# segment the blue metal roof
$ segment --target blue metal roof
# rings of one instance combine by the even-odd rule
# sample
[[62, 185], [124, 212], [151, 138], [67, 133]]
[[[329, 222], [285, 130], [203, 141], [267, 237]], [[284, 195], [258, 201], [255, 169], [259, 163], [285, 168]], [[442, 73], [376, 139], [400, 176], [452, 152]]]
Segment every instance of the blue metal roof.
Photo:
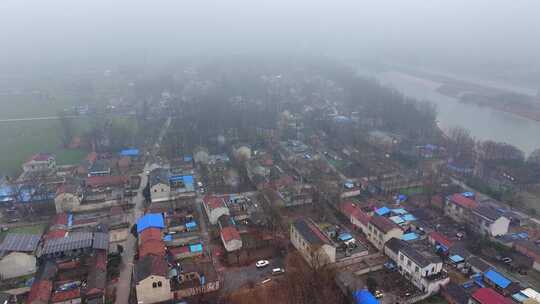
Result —
[[194, 221], [189, 221], [191, 222], [187, 222], [185, 225], [187, 229], [192, 230], [190, 229], [195, 229], [197, 227], [197, 223]]
[[395, 209], [391, 209], [391, 212], [395, 214], [401, 215], [409, 213], [403, 208], [397, 208]]
[[520, 292], [513, 294], [512, 297], [514, 299], [518, 302], [520, 303], [523, 302], [528, 299], [528, 297], [522, 293]]
[[172, 235], [166, 235], [163, 237], [163, 241], [172, 241]]
[[375, 211], [376, 214], [381, 216], [385, 215], [390, 212], [390, 209], [388, 207], [384, 206], [385, 207], [382, 207], [376, 210]]
[[173, 175], [169, 177], [169, 181], [171, 182], [182, 181], [183, 185], [184, 183], [184, 188], [185, 188], [190, 191], [194, 191], [193, 176], [191, 175]]
[[465, 197], [470, 198], [474, 197], [475, 193], [474, 195], [474, 192], [464, 192], [461, 194]]
[[358, 304], [379, 304], [378, 300], [366, 289], [361, 289], [363, 290], [359, 290], [354, 293], [355, 303]]
[[68, 216], [68, 224], [67, 222], [68, 227], [71, 227], [73, 224], [73, 214], [69, 213]]
[[201, 252], [203, 251], [203, 247], [201, 243], [197, 243], [199, 244], [191, 245], [189, 246], [190, 252]]
[[351, 234], [349, 233], [343, 233], [338, 236], [338, 237], [341, 241], [345, 241], [349, 240], [353, 238]]
[[438, 244], [440, 245], [436, 245], [436, 250], [439, 250], [440, 249], [444, 252], [448, 251], [448, 248], [446, 246], [442, 245]]
[[484, 274], [484, 278], [488, 279], [496, 285], [501, 288], [506, 288], [510, 285], [511, 281], [499, 273], [493, 270], [489, 270]]
[[388, 219], [392, 220], [394, 223], [399, 224], [404, 223], [404, 220], [399, 216], [393, 216]]
[[143, 231], [148, 228], [157, 228], [161, 229], [165, 228], [164, 221], [162, 214], [158, 213], [149, 213], [140, 218], [137, 222], [137, 233], [139, 233]]
[[416, 233], [412, 232], [411, 233], [407, 233], [402, 235], [401, 239], [405, 241], [410, 241], [418, 239], [418, 235]]
[[120, 155], [123, 156], [127, 156], [134, 157], [139, 156], [139, 149], [132, 148], [130, 149], [125, 149], [120, 152]]
[[409, 222], [411, 221], [415, 221], [417, 220], [416, 217], [415, 217], [411, 214], [404, 214], [406, 215], [402, 215], [401, 218], [405, 221]]
[[450, 260], [455, 263], [459, 263], [464, 261], [464, 258], [458, 255], [453, 255], [449, 257]]
[[184, 156], [183, 158], [184, 162], [191, 162], [193, 160], [192, 156], [191, 156], [187, 155], [189, 156]]

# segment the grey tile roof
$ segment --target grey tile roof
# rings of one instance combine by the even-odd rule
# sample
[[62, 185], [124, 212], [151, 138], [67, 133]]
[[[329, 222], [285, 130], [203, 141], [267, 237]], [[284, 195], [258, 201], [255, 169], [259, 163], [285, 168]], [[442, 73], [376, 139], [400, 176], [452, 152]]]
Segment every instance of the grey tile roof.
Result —
[[426, 253], [428, 252], [423, 252], [423, 253], [410, 246], [405, 246], [400, 249], [400, 253], [401, 252], [416, 264], [421, 267], [425, 267], [432, 263], [436, 263], [441, 261], [440, 258], [432, 254]]
[[469, 265], [477, 269], [482, 272], [486, 272], [488, 270], [494, 268], [491, 265], [481, 258], [476, 256], [472, 256], [467, 262]]
[[45, 243], [43, 247], [42, 254], [51, 254], [73, 250], [92, 247], [93, 235], [91, 232], [70, 232], [66, 237], [62, 238], [49, 239]]
[[386, 242], [385, 246], [393, 252], [398, 253], [401, 248], [407, 245], [408, 244], [404, 241], [393, 237], [394, 238], [392, 238]]
[[152, 275], [157, 275], [161, 276], [166, 277], [169, 269], [167, 263], [164, 258], [152, 255], [147, 255], [141, 259], [135, 264], [134, 273], [134, 278], [137, 283]]
[[102, 249], [107, 250], [109, 247], [109, 237], [108, 233], [96, 232], [95, 231], [93, 238], [93, 242], [92, 247], [95, 249]]
[[27, 252], [33, 252], [37, 247], [40, 240], [40, 235], [25, 234], [11, 233], [6, 236], [4, 240], [0, 245], [0, 251], [6, 251]]
[[480, 206], [473, 210], [474, 214], [475, 213], [490, 220], [494, 221], [501, 217], [501, 213], [496, 209], [490, 206]]
[[316, 228], [314, 223], [308, 219], [297, 219], [293, 224], [294, 227], [299, 233], [305, 241], [312, 245], [321, 245], [329, 243], [324, 235], [319, 231], [315, 231]]
[[467, 304], [469, 299], [469, 296], [467, 292], [462, 286], [452, 282], [451, 282], [444, 287], [443, 288], [443, 293], [444, 293], [452, 298], [455, 302], [455, 304]]
[[169, 178], [170, 174], [168, 169], [161, 168], [157, 168], [153, 170], [152, 170], [149, 175], [149, 179], [150, 187], [160, 183], [164, 183], [168, 185], [169, 183]]

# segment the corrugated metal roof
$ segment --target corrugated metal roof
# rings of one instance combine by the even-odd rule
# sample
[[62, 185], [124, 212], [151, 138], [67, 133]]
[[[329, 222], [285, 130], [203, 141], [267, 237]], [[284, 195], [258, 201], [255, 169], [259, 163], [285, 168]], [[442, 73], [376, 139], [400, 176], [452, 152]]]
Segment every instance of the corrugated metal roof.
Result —
[[381, 216], [386, 214], [390, 212], [390, 209], [388, 207], [384, 206], [385, 207], [382, 207], [376, 210], [375, 211], [376, 214]]
[[7, 251], [28, 252], [32, 252], [36, 249], [40, 239], [40, 235], [9, 233], [4, 239], [4, 241], [0, 245], [0, 251]]
[[125, 149], [120, 152], [120, 155], [123, 156], [138, 156], [139, 154], [139, 149], [131, 148], [133, 149]]
[[140, 233], [144, 230], [148, 228], [158, 228], [162, 229], [165, 227], [164, 222], [164, 220], [162, 214], [158, 213], [149, 213], [140, 218], [137, 222], [137, 232]]
[[450, 260], [455, 263], [459, 263], [464, 261], [464, 258], [459, 255], [453, 255], [449, 257]]
[[93, 235], [91, 232], [71, 232], [66, 237], [62, 238], [48, 239], [43, 247], [42, 254], [50, 254], [72, 250], [85, 248], [92, 247]]
[[404, 220], [399, 216], [393, 216], [388, 219], [392, 220], [394, 223], [399, 224], [404, 223]]
[[416, 233], [412, 232], [411, 233], [407, 233], [402, 235], [401, 239], [405, 241], [410, 241], [418, 239], [418, 235]]
[[363, 290], [359, 290], [354, 293], [355, 303], [358, 304], [379, 304], [378, 300], [366, 289], [361, 289]]
[[510, 285], [511, 281], [499, 273], [493, 270], [488, 270], [484, 275], [484, 277], [488, 279], [496, 285], [501, 288], [506, 288]]
[[411, 221], [415, 221], [417, 220], [416, 217], [411, 214], [406, 214], [400, 217], [405, 221], [409, 222]]
[[109, 235], [106, 233], [94, 233], [94, 236], [93, 243], [92, 247], [96, 249], [103, 249], [105, 250], [109, 248]]

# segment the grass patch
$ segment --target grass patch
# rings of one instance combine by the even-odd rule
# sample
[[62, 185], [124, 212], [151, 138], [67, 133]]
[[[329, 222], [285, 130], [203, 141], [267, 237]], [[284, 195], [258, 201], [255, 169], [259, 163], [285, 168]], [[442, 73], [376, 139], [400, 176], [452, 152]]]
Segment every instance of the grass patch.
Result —
[[40, 224], [10, 228], [9, 230], [4, 232], [0, 232], [0, 240], [3, 240], [5, 236], [9, 233], [33, 234], [35, 234], [42, 235], [47, 225], [46, 223], [41, 223], [43, 224]]
[[[0, 123], [0, 137], [3, 141], [0, 145], [0, 173], [13, 175], [20, 171], [22, 163], [35, 153], [42, 152], [52, 153], [56, 155], [58, 164], [77, 164], [87, 153], [87, 151], [66, 149], [62, 146], [60, 137], [61, 131], [59, 121], [50, 120], [52, 121], [29, 121], [5, 123]], [[82, 133], [86, 127], [87, 123], [83, 120], [74, 120], [75, 130], [76, 135]]]
[[449, 302], [447, 301], [439, 295], [436, 295], [422, 301], [418, 302], [420, 304], [448, 304]]

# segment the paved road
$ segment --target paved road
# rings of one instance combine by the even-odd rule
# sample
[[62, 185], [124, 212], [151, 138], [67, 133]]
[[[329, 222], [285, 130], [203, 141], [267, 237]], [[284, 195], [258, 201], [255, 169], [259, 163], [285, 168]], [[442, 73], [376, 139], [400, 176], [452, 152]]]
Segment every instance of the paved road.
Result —
[[[0, 119], [0, 123], [22, 122], [25, 121], [33, 121], [54, 120], [58, 120], [62, 118], [75, 119], [77, 119], [90, 116], [91, 115], [84, 114], [80, 114], [82, 115], [67, 115], [63, 117], [57, 116], [52, 116], [32, 117], [12, 118], [4, 119]], [[121, 116], [133, 116], [133, 114], [125, 113], [123, 114], [117, 113], [112, 115]]]
[[[131, 282], [134, 263], [134, 258], [137, 248], [137, 238], [130, 233], [129, 234], [124, 246], [124, 251], [122, 255], [122, 261], [119, 280], [116, 292], [116, 304], [128, 304], [131, 287]], [[144, 201], [143, 190], [147, 184], [148, 180], [148, 176], [146, 172], [152, 164], [147, 163], [144, 168], [144, 172], [140, 174], [141, 180], [140, 186], [135, 197], [131, 200], [134, 205], [133, 211], [129, 218], [129, 228], [134, 224], [136, 220], [144, 214]], [[156, 152], [171, 123], [170, 117], [165, 123], [162, 129], [154, 147], [153, 156]]]
[[[58, 116], [46, 116], [44, 117], [32, 117], [20, 118], [4, 119], [0, 119], [0, 123], [18, 122], [27, 121], [31, 121], [50, 120], [58, 120], [61, 118]], [[81, 116], [73, 115], [68, 115], [64, 117], [67, 118], [78, 118]]]

